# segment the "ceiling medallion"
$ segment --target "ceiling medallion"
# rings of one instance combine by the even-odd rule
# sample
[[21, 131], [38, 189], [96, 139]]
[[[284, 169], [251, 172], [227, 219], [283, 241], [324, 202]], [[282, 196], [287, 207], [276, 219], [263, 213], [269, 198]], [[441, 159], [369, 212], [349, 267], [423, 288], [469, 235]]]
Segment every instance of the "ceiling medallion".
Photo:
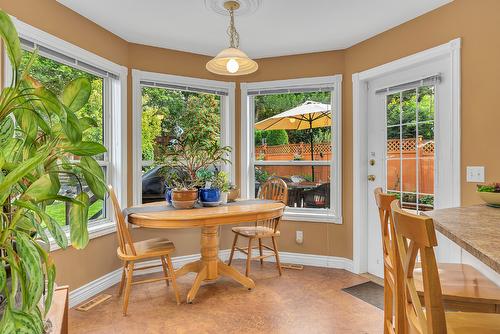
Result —
[[258, 70], [258, 64], [247, 56], [243, 51], [239, 49], [239, 35], [234, 24], [234, 18], [235, 12], [239, 10], [241, 4], [237, 1], [225, 1], [224, 6], [228, 13], [230, 18], [230, 24], [227, 32], [229, 36], [230, 46], [218, 53], [216, 57], [215, 57], [206, 64], [206, 69], [211, 72], [216, 74], [233, 76], [249, 74]]
[[[261, 0], [238, 0], [239, 7], [237, 11], [233, 14], [236, 16], [244, 16], [252, 14], [261, 6]], [[213, 11], [218, 14], [225, 16], [229, 15], [228, 11], [225, 7], [226, 0], [205, 0], [205, 5], [208, 9]]]

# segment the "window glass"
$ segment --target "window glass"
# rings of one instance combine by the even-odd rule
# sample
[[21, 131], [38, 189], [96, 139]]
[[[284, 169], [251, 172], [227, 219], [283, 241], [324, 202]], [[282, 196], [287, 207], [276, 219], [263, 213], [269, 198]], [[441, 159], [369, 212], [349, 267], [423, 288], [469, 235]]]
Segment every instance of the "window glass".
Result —
[[[105, 79], [82, 70], [66, 65], [45, 57], [38, 55], [30, 69], [30, 75], [35, 79], [41, 82], [56, 95], [60, 96], [65, 86], [74, 79], [81, 77], [86, 77], [90, 80], [92, 87], [91, 93], [88, 104], [76, 113], [79, 118], [86, 117], [95, 124], [91, 127], [83, 132], [83, 140], [88, 140], [100, 142], [106, 145], [105, 141], [104, 126], [104, 89]], [[106, 209], [105, 202], [94, 197], [82, 176], [80, 178], [80, 183], [70, 174], [60, 175], [61, 185], [60, 193], [67, 196], [71, 196], [77, 193], [77, 188], [82, 187], [83, 190], [89, 194], [91, 205], [89, 209], [89, 221], [106, 218]], [[69, 223], [68, 218], [68, 213], [69, 207], [66, 203], [57, 201], [47, 207], [46, 211], [50, 215], [61, 225], [66, 225]], [[23, 70], [31, 57], [32, 53], [28, 51], [24, 51], [20, 69]], [[105, 165], [107, 161], [106, 154], [96, 157], [102, 164], [106, 176], [107, 174], [107, 169]]]
[[161, 168], [155, 161], [162, 157], [160, 147], [176, 138], [179, 134], [188, 131], [201, 138], [209, 138], [220, 142], [221, 116], [220, 109], [221, 99], [219, 95], [183, 91], [154, 87], [142, 87], [142, 114], [141, 118], [142, 136], [141, 146], [142, 150], [142, 203], [164, 200], [165, 188]]
[[[288, 185], [288, 201], [287, 205], [291, 208], [315, 208], [330, 209], [330, 187], [331, 183], [330, 164], [324, 165], [325, 161], [332, 162], [332, 129], [331, 92], [319, 92], [313, 92], [260, 95], [254, 96], [254, 147], [255, 193], [256, 197], [262, 184], [271, 177], [277, 177], [283, 179]], [[322, 162], [322, 165], [314, 162]]]

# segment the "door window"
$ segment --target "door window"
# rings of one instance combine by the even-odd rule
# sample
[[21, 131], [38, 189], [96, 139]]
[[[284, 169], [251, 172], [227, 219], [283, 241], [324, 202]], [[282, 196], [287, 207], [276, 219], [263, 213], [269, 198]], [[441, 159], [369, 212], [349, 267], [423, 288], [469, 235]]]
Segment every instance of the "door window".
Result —
[[434, 206], [434, 170], [435, 152], [434, 138], [435, 86], [422, 86], [415, 88], [398, 92], [386, 96], [386, 179], [387, 191], [396, 195], [400, 199], [403, 208], [418, 212], [432, 210]]

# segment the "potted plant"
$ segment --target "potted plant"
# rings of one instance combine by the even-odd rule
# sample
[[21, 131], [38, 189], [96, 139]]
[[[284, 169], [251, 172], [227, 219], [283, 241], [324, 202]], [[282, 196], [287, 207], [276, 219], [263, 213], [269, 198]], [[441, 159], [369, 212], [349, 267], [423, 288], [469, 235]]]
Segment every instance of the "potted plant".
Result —
[[493, 184], [483, 185], [477, 185], [477, 192], [482, 200], [487, 203], [488, 206], [500, 208], [500, 183], [491, 183]]
[[212, 171], [206, 168], [202, 168], [197, 173], [197, 178], [201, 187], [199, 190], [199, 199], [203, 206], [214, 206], [220, 204], [221, 191], [216, 182], [215, 172]]
[[[181, 131], [179, 135], [172, 139], [164, 146], [160, 148], [161, 153], [155, 162], [169, 168], [174, 168], [186, 175], [185, 178], [172, 179], [174, 186], [172, 190], [172, 205], [177, 208], [193, 208], [198, 198], [199, 191], [198, 188], [204, 180], [204, 186], [212, 177], [207, 171], [209, 167], [218, 165], [231, 162], [227, 157], [231, 150], [230, 146], [222, 146], [217, 138], [209, 136], [200, 136], [204, 130], [197, 128], [203, 127], [203, 123], [195, 122], [190, 129], [190, 131]], [[218, 202], [213, 199], [216, 197], [211, 196], [212, 202]]]
[[[36, 56], [36, 51], [24, 69], [20, 71], [22, 52], [17, 32], [8, 15], [0, 10], [0, 35], [4, 43], [13, 71], [11, 85], [1, 90], [0, 98], [0, 216], [0, 293], [6, 297], [0, 321], [0, 333], [44, 333], [44, 318], [51, 305], [56, 274], [56, 268], [49, 254], [37, 241], [42, 240], [49, 244], [49, 234], [61, 248], [67, 247], [68, 241], [65, 233], [56, 220], [47, 213], [46, 209], [56, 200], [70, 203], [70, 243], [76, 249], [84, 248], [89, 240], [87, 228], [89, 201], [89, 195], [84, 191], [83, 180], [97, 198], [104, 199], [106, 191], [103, 170], [92, 156], [106, 152], [105, 147], [98, 143], [82, 140], [82, 135], [91, 125], [78, 117], [77, 112], [87, 104], [91, 91], [91, 82], [85, 78], [77, 79], [69, 83], [59, 98], [29, 75], [29, 69]], [[70, 175], [78, 184], [76, 197], [61, 195], [60, 175]], [[69, 156], [77, 157], [70, 162]]]
[[220, 199], [221, 203], [226, 204], [228, 201], [228, 197], [231, 185], [229, 181], [229, 175], [227, 172], [223, 171], [219, 171], [215, 177], [215, 182], [214, 180], [215, 185], [219, 190], [220, 188]]

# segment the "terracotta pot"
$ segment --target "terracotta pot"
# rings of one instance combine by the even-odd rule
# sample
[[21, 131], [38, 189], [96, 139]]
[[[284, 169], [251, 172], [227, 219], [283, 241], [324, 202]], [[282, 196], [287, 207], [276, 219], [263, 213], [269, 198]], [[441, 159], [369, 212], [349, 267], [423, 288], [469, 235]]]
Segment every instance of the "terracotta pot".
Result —
[[239, 188], [235, 188], [237, 189], [230, 189], [227, 197], [227, 201], [229, 202], [233, 202], [240, 196], [240, 192]]
[[197, 188], [192, 190], [172, 190], [172, 201], [186, 202], [187, 201], [196, 201], [198, 198], [198, 192]]

